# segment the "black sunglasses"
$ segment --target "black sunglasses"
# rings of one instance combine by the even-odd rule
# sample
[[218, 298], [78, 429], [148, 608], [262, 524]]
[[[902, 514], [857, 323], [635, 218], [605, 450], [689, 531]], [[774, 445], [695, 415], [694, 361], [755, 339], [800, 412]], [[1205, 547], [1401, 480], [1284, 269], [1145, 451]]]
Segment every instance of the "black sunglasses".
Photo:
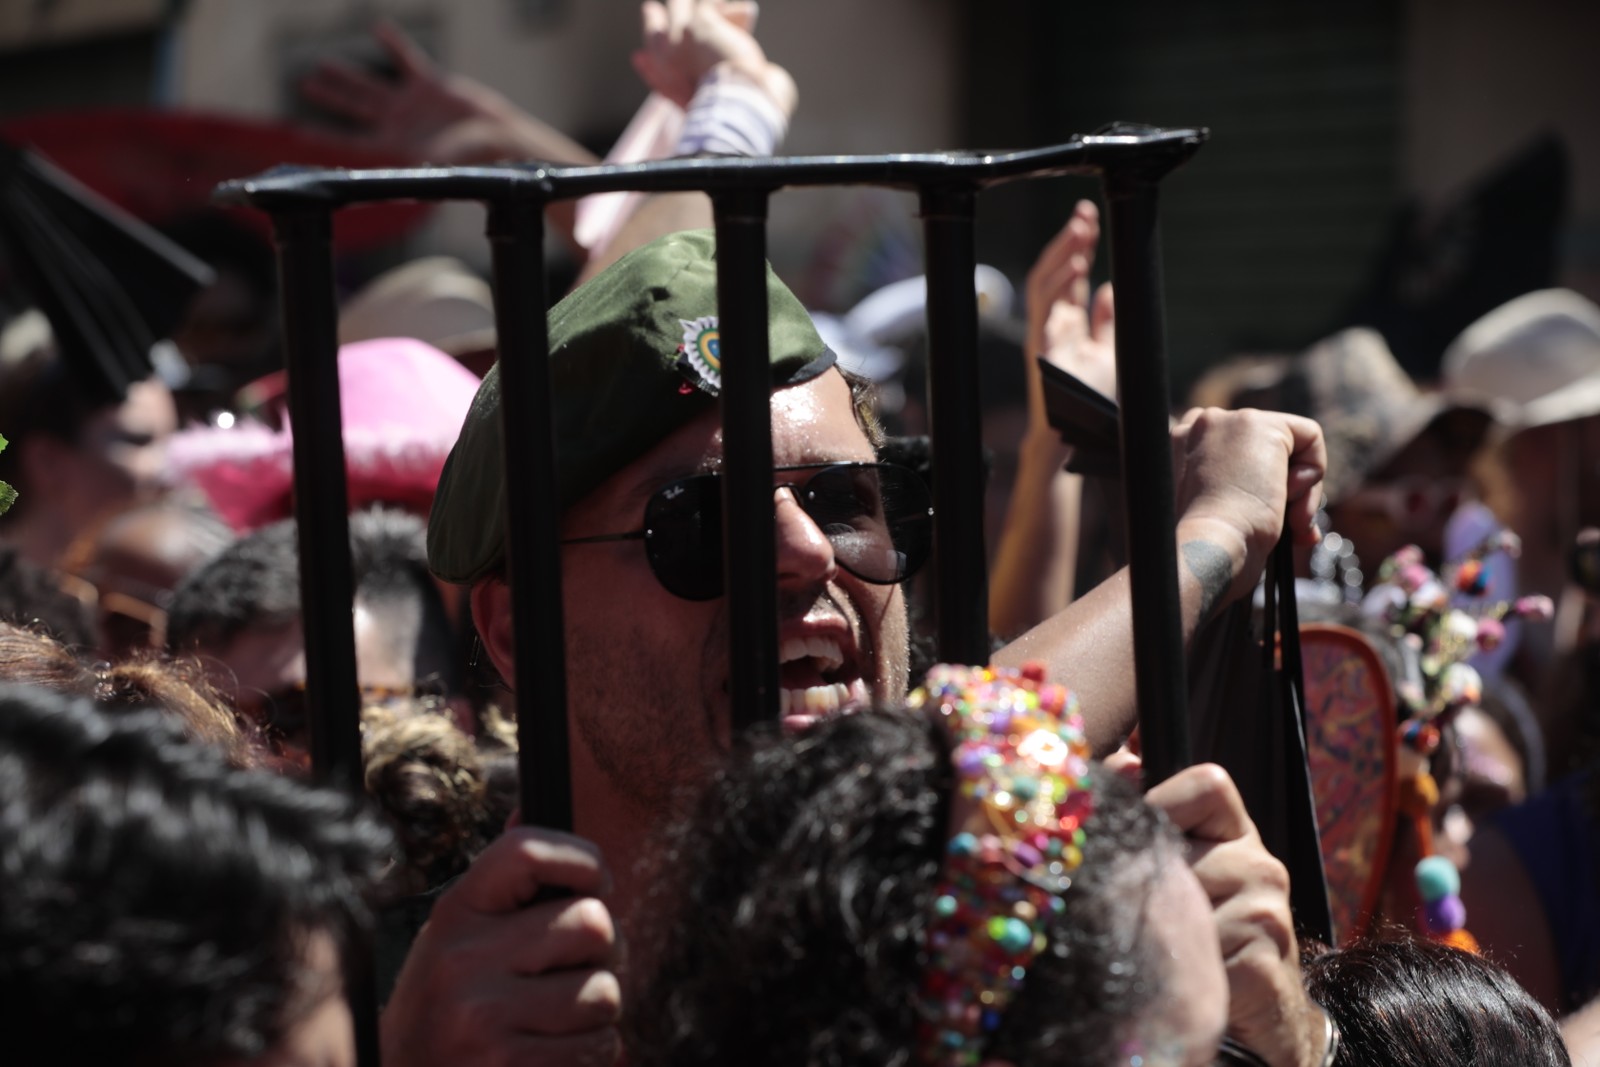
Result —
[[[797, 481], [775, 483], [772, 489], [791, 488], [800, 506], [828, 538], [838, 564], [855, 577], [872, 584], [895, 584], [910, 578], [926, 561], [932, 546], [932, 509], [929, 491], [913, 471], [888, 463], [834, 463], [774, 468], [778, 472], [811, 472]], [[652, 571], [666, 590], [682, 599], [702, 601], [723, 595], [721, 476], [703, 473], [669, 483], [653, 493], [646, 505], [642, 530], [569, 539], [563, 544], [583, 544], [642, 539]]]

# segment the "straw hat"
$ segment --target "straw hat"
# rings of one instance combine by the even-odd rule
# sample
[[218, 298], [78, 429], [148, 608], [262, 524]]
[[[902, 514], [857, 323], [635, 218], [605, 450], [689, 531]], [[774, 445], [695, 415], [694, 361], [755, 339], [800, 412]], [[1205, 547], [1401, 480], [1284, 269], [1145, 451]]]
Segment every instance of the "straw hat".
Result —
[[1369, 328], [1353, 327], [1322, 340], [1293, 360], [1276, 387], [1249, 398], [1252, 403], [1311, 417], [1322, 426], [1327, 444], [1329, 469], [1324, 485], [1328, 500], [1335, 503], [1361, 485], [1440, 419], [1453, 416], [1464, 421], [1467, 447], [1476, 448], [1494, 420], [1488, 405], [1467, 398], [1422, 392], [1399, 365], [1382, 336]]
[[1530, 292], [1496, 308], [1462, 332], [1443, 356], [1442, 373], [1448, 389], [1455, 395], [1500, 398], [1516, 406], [1509, 420], [1516, 429], [1526, 429], [1600, 414], [1600, 307], [1574, 292], [1562, 288]]
[[437, 256], [414, 260], [380, 275], [347, 301], [340, 313], [339, 338], [340, 345], [381, 338], [408, 337], [423, 341], [438, 349], [456, 357], [495, 348], [494, 310], [491, 287], [456, 258]]

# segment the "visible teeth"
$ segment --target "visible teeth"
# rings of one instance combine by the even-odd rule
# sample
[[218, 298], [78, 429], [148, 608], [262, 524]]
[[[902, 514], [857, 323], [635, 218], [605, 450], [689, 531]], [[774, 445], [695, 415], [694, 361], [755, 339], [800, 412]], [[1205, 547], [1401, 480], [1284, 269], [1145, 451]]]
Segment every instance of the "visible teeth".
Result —
[[787, 716], [793, 714], [797, 715], [824, 716], [837, 713], [851, 696], [851, 688], [839, 682], [826, 685], [797, 689], [784, 689], [780, 691], [780, 714]]
[[780, 644], [780, 663], [789, 663], [809, 658], [813, 659], [818, 670], [824, 672], [837, 669], [844, 664], [844, 656], [839, 642], [832, 638], [820, 636], [807, 636], [787, 639]]

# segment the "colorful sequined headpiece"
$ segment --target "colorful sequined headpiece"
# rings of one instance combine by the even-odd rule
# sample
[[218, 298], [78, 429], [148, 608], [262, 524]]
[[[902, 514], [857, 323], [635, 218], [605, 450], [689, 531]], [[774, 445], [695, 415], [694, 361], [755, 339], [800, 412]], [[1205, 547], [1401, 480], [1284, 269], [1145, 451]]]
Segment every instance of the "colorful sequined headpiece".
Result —
[[1441, 740], [1440, 729], [1461, 710], [1481, 701], [1482, 683], [1479, 674], [1466, 660], [1475, 652], [1493, 650], [1504, 639], [1506, 618], [1547, 619], [1553, 610], [1549, 599], [1538, 595], [1509, 602], [1482, 603], [1489, 590], [1485, 558], [1500, 550], [1515, 558], [1521, 547], [1515, 534], [1501, 530], [1477, 546], [1463, 559], [1446, 565], [1442, 577], [1426, 566], [1421, 549], [1411, 544], [1382, 563], [1376, 585], [1363, 603], [1364, 613], [1388, 624], [1409, 652], [1405, 677], [1396, 680], [1396, 689], [1405, 713], [1397, 732], [1400, 812], [1412, 820], [1422, 857], [1414, 872], [1422, 909], [1418, 926], [1431, 937], [1476, 952], [1476, 942], [1466, 930], [1466, 911], [1459, 895], [1460, 876], [1451, 860], [1434, 852], [1431, 819], [1440, 794], [1429, 763]]
[[1094, 808], [1087, 775], [1089, 751], [1075, 696], [1063, 686], [1045, 683], [1043, 668], [1031, 664], [1020, 671], [941, 665], [930, 671], [924, 687], [911, 695], [911, 707], [925, 707], [942, 717], [950, 733], [957, 788], [954, 807], [957, 830], [948, 843], [942, 882], [936, 887], [921, 994], [924, 1018], [919, 1034], [919, 1062], [950, 1067], [977, 1065], [1035, 957], [1046, 947], [1048, 925], [1083, 858], [1084, 826]]

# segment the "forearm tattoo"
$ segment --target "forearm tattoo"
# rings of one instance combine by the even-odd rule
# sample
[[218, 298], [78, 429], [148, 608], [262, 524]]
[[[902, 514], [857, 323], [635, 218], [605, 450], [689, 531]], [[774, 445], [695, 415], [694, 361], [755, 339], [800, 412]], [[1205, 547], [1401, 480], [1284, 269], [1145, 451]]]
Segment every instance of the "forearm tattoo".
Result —
[[1232, 582], [1233, 574], [1232, 559], [1228, 552], [1213, 543], [1203, 540], [1196, 540], [1183, 543], [1180, 550], [1188, 570], [1201, 586], [1200, 621], [1208, 620]]

